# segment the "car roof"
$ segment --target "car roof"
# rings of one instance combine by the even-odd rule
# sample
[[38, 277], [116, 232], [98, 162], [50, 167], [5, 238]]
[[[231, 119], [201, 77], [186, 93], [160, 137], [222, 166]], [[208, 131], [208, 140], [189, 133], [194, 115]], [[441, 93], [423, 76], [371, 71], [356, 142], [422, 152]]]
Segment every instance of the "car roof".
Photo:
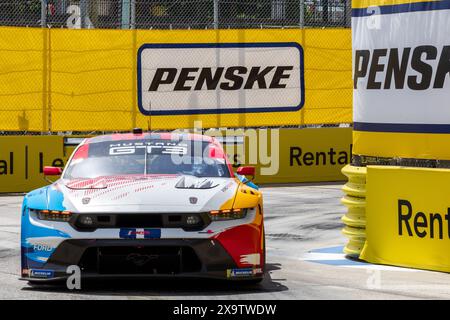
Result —
[[144, 132], [140, 133], [117, 133], [105, 135], [101, 135], [86, 139], [83, 144], [88, 144], [92, 143], [113, 141], [124, 140], [180, 140], [197, 141], [201, 141], [213, 143], [217, 143], [217, 140], [210, 136], [200, 134], [188, 133], [161, 132], [160, 132]]

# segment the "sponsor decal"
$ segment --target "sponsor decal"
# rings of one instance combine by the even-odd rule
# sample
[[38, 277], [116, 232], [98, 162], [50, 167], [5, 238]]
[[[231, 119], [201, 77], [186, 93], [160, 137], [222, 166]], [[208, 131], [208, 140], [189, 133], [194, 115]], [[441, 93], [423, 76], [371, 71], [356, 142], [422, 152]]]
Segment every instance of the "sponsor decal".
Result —
[[138, 50], [138, 103], [141, 113], [148, 115], [241, 113], [250, 112], [298, 111], [304, 105], [303, 48], [296, 42], [279, 42], [275, 43], [213, 43], [191, 44], [145, 44]]
[[431, 89], [442, 89], [444, 86], [450, 71], [450, 45], [440, 46], [428, 45], [424, 44], [413, 48], [409, 47], [401, 48], [378, 48], [370, 50], [355, 50], [354, 89], [358, 89], [358, 85], [364, 85], [365, 89], [370, 90], [408, 89], [416, 91]]
[[180, 155], [186, 155], [188, 151], [188, 147], [186, 143], [176, 142], [165, 142], [143, 141], [129, 143], [129, 142], [110, 144], [109, 151], [109, 155], [121, 155], [138, 154], [140, 150], [145, 150], [147, 154], [157, 154]]
[[39, 269], [30, 269], [29, 272], [30, 277], [41, 278], [50, 278], [54, 277], [54, 271], [52, 270], [46, 270], [42, 269], [38, 270]]
[[54, 250], [54, 247], [48, 245], [40, 244], [34, 244], [33, 247], [33, 251], [39, 251], [50, 252]]
[[235, 269], [228, 269], [227, 272], [227, 276], [228, 278], [239, 277], [251, 277], [255, 275], [262, 274], [262, 269], [260, 268], [237, 268]]
[[398, 235], [403, 236], [436, 239], [450, 239], [450, 208], [447, 208], [447, 214], [442, 214], [438, 212], [432, 212], [428, 214], [420, 211], [414, 212], [412, 204], [410, 201], [403, 199], [399, 199], [397, 203], [398, 213]]
[[160, 238], [161, 236], [161, 230], [159, 229], [153, 229], [133, 228], [121, 228], [119, 234], [120, 238], [127, 239], [151, 239]]
[[49, 252], [55, 249], [64, 239], [68, 237], [69, 236], [57, 230], [55, 235], [39, 237], [34, 237], [26, 238], [26, 241], [29, 246], [33, 248], [34, 251], [45, 251]]
[[300, 146], [289, 146], [289, 163], [290, 167], [295, 166], [308, 166], [306, 167], [315, 166], [324, 166], [322, 167], [331, 166], [341, 166], [349, 163], [351, 158], [352, 152], [352, 143], [346, 151], [345, 149], [337, 150], [333, 147], [330, 148], [312, 152], [307, 150], [302, 149]]

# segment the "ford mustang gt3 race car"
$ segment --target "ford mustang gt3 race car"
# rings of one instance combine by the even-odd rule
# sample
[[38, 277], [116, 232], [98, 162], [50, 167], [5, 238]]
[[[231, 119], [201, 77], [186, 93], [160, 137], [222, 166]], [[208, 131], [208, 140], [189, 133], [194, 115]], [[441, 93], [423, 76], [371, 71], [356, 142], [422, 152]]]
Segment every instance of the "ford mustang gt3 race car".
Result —
[[264, 276], [265, 258], [262, 196], [258, 189], [246, 176], [254, 175], [254, 167], [240, 167], [235, 174], [220, 144], [215, 138], [192, 134], [158, 133], [145, 133], [136, 130], [132, 133], [106, 135], [86, 139], [75, 149], [64, 170], [54, 167], [45, 167], [44, 175], [62, 175], [59, 179], [50, 185], [30, 192], [24, 198], [22, 209], [21, 242], [21, 279], [32, 282], [62, 280], [69, 277], [68, 267], [78, 266], [82, 278], [153, 277], [199, 277], [259, 282]]

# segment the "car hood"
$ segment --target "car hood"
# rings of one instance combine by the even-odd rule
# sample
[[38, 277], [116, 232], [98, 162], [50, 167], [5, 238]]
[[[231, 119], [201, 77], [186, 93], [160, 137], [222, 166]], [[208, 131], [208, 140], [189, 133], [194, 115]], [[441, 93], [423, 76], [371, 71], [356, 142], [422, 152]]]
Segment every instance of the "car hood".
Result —
[[99, 177], [94, 179], [59, 180], [53, 187], [63, 194], [62, 204], [65, 209], [76, 212], [186, 212], [197, 212], [215, 210], [219, 208], [226, 202], [234, 198], [239, 181], [233, 178], [201, 178], [183, 175], [148, 175], [142, 176]]

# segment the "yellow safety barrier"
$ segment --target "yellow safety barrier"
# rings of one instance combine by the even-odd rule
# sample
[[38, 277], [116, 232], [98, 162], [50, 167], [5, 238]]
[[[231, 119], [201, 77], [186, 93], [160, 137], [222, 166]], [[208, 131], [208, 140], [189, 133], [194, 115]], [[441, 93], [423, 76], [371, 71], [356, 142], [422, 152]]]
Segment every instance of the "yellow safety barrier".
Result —
[[[351, 138], [352, 128], [309, 128], [297, 129], [283, 128], [281, 129], [251, 129], [235, 131], [235, 135], [242, 138], [242, 144], [224, 143], [225, 150], [234, 166], [251, 165], [256, 167], [256, 175], [255, 180], [256, 184], [313, 182], [328, 181], [345, 181], [345, 176], [340, 172], [343, 167], [351, 161], [352, 147]], [[206, 134], [215, 135], [212, 131]]]
[[44, 179], [43, 170], [44, 166], [51, 166], [64, 167], [67, 160], [70, 155], [71, 151], [64, 148], [63, 136], [2, 136], [0, 139], [0, 192], [22, 192], [31, 190], [49, 184]]
[[359, 131], [353, 131], [354, 154], [374, 157], [395, 158], [405, 158], [450, 160], [450, 134], [422, 133], [369, 132]]
[[367, 183], [366, 240], [360, 258], [371, 263], [375, 263], [440, 271], [450, 272], [450, 203], [448, 195], [448, 183], [450, 179], [450, 169], [417, 168], [392, 166], [367, 166]]
[[[252, 165], [256, 167], [256, 176], [255, 180], [257, 184], [310, 182], [325, 181], [342, 181], [346, 178], [341, 172], [342, 167], [349, 163], [351, 156], [351, 144], [352, 128], [325, 128], [285, 129], [250, 129], [233, 131], [232, 135], [222, 136], [223, 145], [231, 163], [236, 167], [246, 165]], [[26, 192], [49, 183], [43, 179], [43, 166], [53, 166], [64, 167], [76, 144], [66, 145], [62, 136], [2, 136], [0, 142], [0, 192]], [[207, 134], [219, 136], [221, 132], [209, 130]]]
[[366, 238], [366, 218], [365, 214], [366, 206], [366, 177], [367, 171], [365, 167], [358, 167], [347, 165], [342, 169], [342, 173], [348, 178], [348, 182], [344, 185], [342, 189], [346, 195], [340, 201], [348, 208], [348, 212], [341, 218], [345, 225], [344, 229], [342, 230], [343, 234], [349, 238], [349, 243], [345, 246], [344, 251], [346, 254], [358, 257], [364, 245]]
[[[351, 30], [347, 29], [201, 30], [120, 30], [86, 29], [76, 30], [62, 29], [1, 27], [0, 33], [0, 91], [2, 95], [0, 102], [0, 129], [5, 130], [36, 131], [56, 131], [128, 130], [136, 126], [152, 130], [165, 129], [193, 128], [195, 121], [201, 120], [204, 128], [221, 127], [248, 127], [339, 123], [348, 123], [352, 122]], [[303, 59], [296, 57], [295, 62], [301, 65], [297, 70], [304, 79], [304, 92], [297, 88], [292, 92], [304, 94], [304, 104], [301, 109], [281, 112], [276, 110], [259, 113], [223, 113], [221, 109], [214, 113], [165, 115], [148, 112], [142, 113], [138, 107], [140, 95], [149, 91], [148, 87], [138, 91], [138, 79], [145, 78], [139, 71], [137, 60], [141, 49], [148, 45], [194, 46], [218, 43], [233, 44], [293, 45], [303, 48]], [[205, 58], [199, 57], [190, 62], [180, 52], [180, 57], [171, 64], [171, 68], [200, 68], [207, 67], [214, 63]], [[198, 97], [200, 91], [184, 91], [187, 101], [196, 107], [207, 100]], [[238, 103], [249, 101], [252, 91], [257, 98], [260, 92], [256, 88], [243, 90]], [[156, 101], [165, 101], [165, 97], [158, 100], [154, 96], [151, 103], [140, 103], [146, 108], [156, 108]], [[274, 98], [272, 102], [265, 101], [261, 107], [271, 107], [277, 103], [284, 104]], [[255, 59], [249, 56], [245, 60], [250, 68]], [[275, 61], [280, 55], [272, 55], [271, 63]], [[226, 99], [216, 92], [223, 104]], [[192, 87], [195, 81], [187, 80]], [[170, 49], [172, 53], [179, 49]], [[255, 107], [259, 106], [255, 100]]]

